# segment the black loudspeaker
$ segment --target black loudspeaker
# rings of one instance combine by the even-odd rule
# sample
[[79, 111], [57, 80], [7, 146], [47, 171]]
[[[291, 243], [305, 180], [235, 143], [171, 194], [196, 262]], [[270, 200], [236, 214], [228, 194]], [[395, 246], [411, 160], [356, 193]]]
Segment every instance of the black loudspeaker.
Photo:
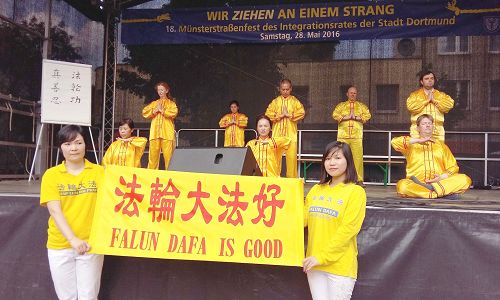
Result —
[[252, 151], [245, 146], [240, 148], [176, 148], [170, 161], [168, 168], [169, 171], [179, 171], [204, 173], [239, 175], [258, 176], [263, 176], [257, 164]]

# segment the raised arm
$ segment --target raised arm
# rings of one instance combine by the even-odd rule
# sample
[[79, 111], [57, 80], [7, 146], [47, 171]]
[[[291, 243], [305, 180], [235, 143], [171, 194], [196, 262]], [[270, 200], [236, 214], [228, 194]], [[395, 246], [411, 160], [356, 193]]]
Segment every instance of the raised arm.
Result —
[[421, 112], [422, 112], [426, 105], [430, 103], [429, 99], [428, 98], [419, 96], [420, 92], [414, 92], [410, 94], [410, 95], [407, 99], [407, 107], [408, 111], [412, 114], [417, 114]]
[[156, 111], [157, 105], [157, 101], [153, 101], [145, 107], [143, 109], [142, 114], [144, 118], [148, 119], [152, 119], [158, 112]]
[[438, 96], [433, 99], [433, 101], [438, 109], [443, 113], [447, 113], [452, 109], [454, 105], [454, 101], [450, 96], [445, 93], [441, 92], [437, 92]]
[[298, 99], [294, 99], [297, 101], [294, 101], [293, 110], [291, 113], [291, 115], [290, 119], [295, 122], [296, 122], [304, 118], [305, 116], [305, 110], [303, 105]]

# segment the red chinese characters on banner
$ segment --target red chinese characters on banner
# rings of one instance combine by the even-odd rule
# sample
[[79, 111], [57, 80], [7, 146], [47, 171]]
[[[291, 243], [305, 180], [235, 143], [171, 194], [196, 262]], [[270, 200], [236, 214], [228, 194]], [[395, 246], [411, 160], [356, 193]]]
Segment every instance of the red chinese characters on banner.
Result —
[[[137, 183], [137, 175], [133, 174], [132, 182], [126, 182], [123, 176], [120, 176], [119, 180], [121, 185], [131, 190], [128, 192], [124, 192], [118, 187], [115, 188], [115, 195], [122, 197], [122, 201], [117, 204], [114, 209], [115, 212], [122, 210], [122, 213], [131, 217], [135, 215], [135, 216], [139, 217], [139, 211], [136, 201], [141, 203], [145, 195], [136, 193], [136, 189], [141, 188], [141, 185]], [[124, 207], [125, 200], [129, 199], [127, 203]]]
[[[281, 192], [281, 187], [275, 184], [272, 184], [267, 187], [267, 193], [265, 193], [266, 189], [266, 184], [262, 184], [259, 194], [254, 196], [253, 200], [254, 204], [256, 201], [259, 214], [256, 218], [252, 219], [252, 223], [257, 224], [262, 219], [264, 224], [268, 227], [272, 227], [274, 224], [276, 216], [276, 208], [283, 208], [284, 204], [284, 200], [280, 200], [276, 199], [277, 195]], [[266, 209], [270, 207], [271, 209], [270, 215], [267, 220], [265, 219], [266, 215]], [[268, 193], [272, 191], [270, 200], [268, 200]]]
[[[174, 223], [176, 203], [182, 193], [175, 185], [171, 177], [165, 184], [165, 180], [156, 177], [155, 182], [151, 183], [149, 206], [146, 211], [151, 214], [151, 218], [152, 222], [168, 221]], [[233, 189], [226, 185], [222, 185], [221, 190], [222, 194], [217, 196], [218, 204], [221, 209], [217, 211], [211, 211], [215, 214], [219, 213], [218, 218], [218, 222], [222, 223], [224, 222], [233, 226], [244, 225], [245, 221], [244, 214], [252, 203], [241, 200], [246, 198], [244, 191], [240, 190], [240, 182], [236, 181]], [[268, 227], [272, 227], [276, 221], [277, 210], [283, 208], [285, 203], [284, 199], [278, 199], [281, 189], [280, 185], [274, 184], [262, 184], [259, 193], [253, 196], [253, 202], [257, 209], [258, 215], [251, 220], [253, 224], [257, 224], [261, 222]], [[130, 183], [122, 176], [119, 177], [120, 187], [115, 187], [115, 195], [121, 197], [121, 201], [115, 205], [114, 210], [130, 217], [135, 216], [139, 217], [139, 207], [144, 199], [144, 194], [139, 192], [142, 185], [137, 182], [137, 175], [133, 174]], [[188, 221], [195, 217], [198, 211], [206, 224], [208, 224], [212, 221], [213, 217], [210, 211], [209, 212], [203, 203], [211, 200], [211, 193], [202, 190], [202, 181], [197, 181], [197, 185], [196, 190], [187, 192], [187, 198], [195, 198], [193, 208], [189, 212], [180, 214], [182, 221]]]
[[210, 197], [210, 193], [202, 191], [201, 186], [202, 186], [201, 181], [197, 181], [197, 190], [195, 191], [190, 191], [187, 196], [189, 198], [195, 198], [195, 204], [193, 208], [189, 213], [183, 214], [181, 216], [182, 220], [185, 221], [189, 220], [195, 216], [197, 210], [199, 209], [202, 214], [204, 220], [207, 225], [211, 220], [212, 216], [206, 209], [203, 204], [202, 199], [203, 198], [208, 198]]
[[[162, 190], [163, 185], [158, 177], [156, 177], [156, 182], [151, 184], [150, 205], [148, 210], [152, 215], [152, 222], [159, 222], [163, 220], [167, 220], [173, 223], [174, 218], [175, 206], [177, 198], [180, 196], [180, 192], [175, 186], [172, 182], [172, 179], [169, 179], [166, 187]], [[156, 212], [158, 214], [156, 217]]]
[[[234, 199], [233, 201], [226, 201], [221, 197], [218, 198], [219, 205], [226, 207], [226, 210], [218, 217], [218, 221], [222, 223], [225, 219], [227, 223], [235, 226], [239, 224], [243, 226], [243, 219], [240, 210], [245, 211], [248, 206], [248, 202], [240, 202], [239, 199], [240, 197], [244, 196], [244, 192], [239, 191], [239, 182], [236, 182], [235, 189], [234, 191], [229, 191], [226, 185], [222, 185], [222, 192], [227, 195], [228, 195]], [[230, 208], [232, 209], [228, 216], [228, 213]], [[227, 214], [227, 219], [225, 218]]]

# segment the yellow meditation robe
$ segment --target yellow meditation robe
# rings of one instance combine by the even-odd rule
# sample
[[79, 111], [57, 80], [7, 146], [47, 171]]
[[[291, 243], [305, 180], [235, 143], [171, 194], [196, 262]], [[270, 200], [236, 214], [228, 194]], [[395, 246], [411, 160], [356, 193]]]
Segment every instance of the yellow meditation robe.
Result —
[[[171, 141], [175, 140], [175, 133], [174, 120], [178, 113], [178, 109], [176, 103], [169, 99], [158, 99], [153, 101], [145, 107], [142, 112], [144, 118], [151, 119], [151, 125], [150, 129], [149, 140], [162, 139]], [[163, 113], [156, 113], [154, 112], [160, 103], [163, 108]]]
[[143, 137], [130, 137], [133, 139], [130, 141], [117, 140], [113, 142], [107, 150], [103, 158], [103, 166], [112, 165], [116, 165], [132, 167], [141, 167], [141, 158], [143, 154], [147, 141], [147, 139]]
[[430, 103], [428, 95], [425, 93], [424, 88], [418, 90], [411, 93], [407, 100], [407, 107], [411, 115], [411, 122], [410, 133], [411, 137], [418, 138], [419, 136], [417, 129], [416, 121], [419, 116], [423, 114], [428, 114], [432, 116], [434, 120], [434, 126], [433, 137], [438, 140], [444, 141], [445, 132], [443, 127], [444, 121], [444, 114], [449, 112], [454, 107], [454, 100], [448, 95], [435, 89], [432, 90], [432, 97], [434, 103]]
[[283, 153], [288, 147], [290, 143], [290, 139], [286, 137], [271, 137], [273, 138], [259, 139], [254, 139], [248, 142], [246, 146], [250, 148], [252, 151], [259, 167], [264, 177], [280, 177], [281, 168], [280, 167], [281, 157]]
[[[286, 137], [290, 139], [290, 144], [285, 153], [286, 155], [286, 164], [287, 168], [286, 173], [286, 178], [297, 178], [298, 171], [297, 170], [297, 122], [305, 117], [305, 112], [304, 108], [300, 101], [294, 96], [291, 95], [286, 98], [279, 96], [271, 101], [271, 102], [266, 110], [265, 115], [269, 117], [273, 123], [272, 127], [273, 137]], [[279, 117], [285, 110], [286, 107], [286, 111], [292, 116], [289, 118], [284, 118], [280, 119]], [[278, 173], [281, 173], [281, 158], [279, 161], [279, 169]]]
[[[224, 147], [242, 147], [245, 145], [244, 140], [244, 130], [247, 126], [248, 122], [248, 118], [245, 114], [239, 113], [231, 113], [223, 116], [219, 122], [219, 125], [221, 128], [225, 128], [225, 132]], [[233, 120], [236, 120], [236, 124], [227, 125]]]
[[[336, 106], [332, 113], [332, 118], [338, 122], [339, 122], [338, 128], [338, 132], [337, 137], [343, 139], [363, 139], [363, 124], [367, 122], [371, 117], [370, 111], [366, 105], [358, 101], [346, 100], [348, 101], [341, 102]], [[350, 115], [351, 109], [354, 111], [354, 115], [361, 117], [361, 121], [355, 120], [346, 120], [342, 121], [342, 117]]]
[[[410, 136], [394, 137], [391, 142], [393, 148], [404, 155], [407, 161], [406, 168], [406, 178], [399, 181], [397, 185], [397, 193], [404, 197], [434, 198], [441, 197], [451, 194], [465, 192], [469, 187], [471, 183], [471, 179], [466, 175], [458, 173], [459, 169], [455, 158], [449, 148], [444, 142], [437, 140], [434, 142], [429, 141], [422, 144], [418, 143], [410, 144]], [[423, 183], [445, 173], [450, 177], [431, 184], [435, 191], [431, 191], [422, 186], [415, 183], [408, 178], [414, 176]]]
[[[272, 127], [273, 137], [288, 137], [293, 142], [297, 142], [297, 122], [305, 117], [305, 112], [304, 108], [301, 102], [294, 96], [290, 95], [290, 96], [286, 98], [279, 96], [271, 101], [269, 105], [266, 110], [265, 115], [270, 118], [273, 124]], [[284, 106], [290, 115], [291, 113], [291, 118], [285, 118], [279, 119], [279, 115], [283, 114]]]
[[[332, 113], [332, 118], [339, 123], [338, 127], [337, 140], [346, 143], [350, 146], [356, 170], [358, 177], [358, 181], [363, 182], [364, 176], [363, 153], [363, 144], [362, 140], [363, 136], [363, 124], [367, 122], [371, 117], [370, 111], [366, 105], [358, 101], [348, 100], [347, 101], [341, 102], [336, 106]], [[359, 116], [362, 120], [342, 120], [344, 116], [350, 116], [352, 109], [355, 116]]]

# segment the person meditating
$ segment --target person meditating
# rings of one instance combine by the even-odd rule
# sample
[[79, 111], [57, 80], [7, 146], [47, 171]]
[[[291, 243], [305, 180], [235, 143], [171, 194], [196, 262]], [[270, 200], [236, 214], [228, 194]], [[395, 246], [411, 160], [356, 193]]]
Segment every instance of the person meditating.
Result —
[[434, 88], [434, 84], [438, 80], [432, 71], [426, 71], [421, 74], [419, 81], [421, 88], [411, 93], [407, 100], [407, 108], [411, 115], [411, 122], [410, 133], [411, 137], [418, 138], [418, 134], [416, 121], [419, 116], [425, 114], [431, 115], [434, 119], [433, 134], [434, 138], [444, 142], [445, 140], [444, 119], [444, 115], [452, 109], [454, 105], [454, 100], [449, 95]]
[[246, 146], [251, 149], [259, 167], [264, 177], [280, 177], [280, 163], [283, 152], [289, 147], [290, 141], [289, 137], [271, 137], [271, 121], [266, 115], [259, 115], [256, 120], [256, 127], [259, 137], [248, 142]]
[[245, 140], [244, 131], [247, 126], [248, 121], [248, 117], [244, 114], [240, 113], [239, 110], [240, 106], [238, 101], [230, 101], [230, 113], [223, 116], [219, 122], [219, 126], [222, 128], [225, 128], [225, 132], [224, 147], [243, 147], [245, 144]]
[[[303, 105], [296, 97], [292, 95], [292, 82], [288, 79], [282, 79], [279, 85], [279, 91], [280, 95], [271, 101], [266, 110], [265, 115], [272, 121], [272, 128], [273, 138], [282, 137], [287, 137], [290, 141], [285, 153], [286, 157], [286, 178], [297, 178], [298, 174], [297, 163], [297, 122], [305, 118], [305, 110]], [[281, 174], [281, 158], [278, 161], [278, 174]]]
[[416, 123], [419, 134], [419, 138], [404, 136], [393, 138], [391, 142], [393, 148], [403, 154], [407, 160], [406, 171], [406, 178], [398, 181], [397, 186], [397, 192], [401, 197], [426, 198], [430, 199], [444, 197], [448, 199], [458, 199], [460, 194], [465, 192], [471, 186], [471, 180], [467, 175], [458, 173], [459, 169], [455, 158], [446, 144], [440, 140], [436, 140], [433, 136], [434, 121], [432, 115], [424, 114], [417, 118]]
[[163, 154], [165, 170], [167, 170], [175, 147], [176, 147], [175, 126], [174, 121], [179, 112], [175, 100], [171, 95], [169, 85], [164, 82], [158, 82], [155, 87], [159, 97], [159, 99], [153, 101], [145, 107], [143, 109], [142, 114], [144, 118], [151, 119], [151, 124], [149, 136], [149, 150], [148, 169], [159, 169], [160, 155], [160, 150]]

